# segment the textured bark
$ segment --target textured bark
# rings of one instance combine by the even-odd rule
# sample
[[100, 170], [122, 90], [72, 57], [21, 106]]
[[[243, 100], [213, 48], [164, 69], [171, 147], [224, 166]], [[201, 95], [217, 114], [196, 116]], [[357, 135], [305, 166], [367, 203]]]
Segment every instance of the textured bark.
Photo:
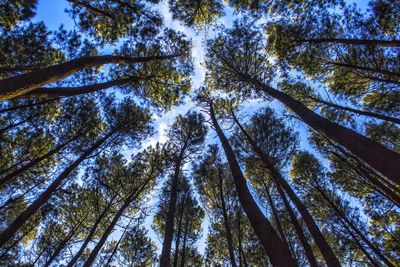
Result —
[[2, 247], [15, 235], [22, 225], [46, 203], [61, 184], [75, 168], [76, 168], [93, 152], [104, 142], [110, 137], [112, 133], [110, 133], [99, 140], [83, 153], [82, 153], [80, 157], [68, 166], [49, 186], [42, 194], [18, 216], [9, 226], [0, 233], [0, 247]]
[[259, 238], [273, 266], [297, 266], [297, 264], [291, 255], [289, 248], [284, 246], [282, 241], [277, 234], [270, 223], [265, 217], [252, 196], [247, 185], [247, 182], [243, 175], [234, 153], [227, 139], [219, 125], [216, 119], [213, 108], [211, 103], [210, 108], [210, 114], [213, 126], [221, 142], [229, 164], [241, 205], [245, 212], [256, 234]]
[[400, 47], [400, 41], [398, 40], [385, 40], [363, 39], [356, 39], [336, 38], [320, 38], [316, 39], [308, 39], [300, 40], [300, 42], [304, 42], [316, 44], [323, 43], [332, 43], [336, 44], [353, 45], [362, 45], [366, 46], [383, 47]]
[[177, 198], [179, 181], [180, 170], [183, 158], [183, 150], [182, 150], [178, 159], [175, 165], [175, 169], [172, 178], [170, 197], [168, 205], [168, 209], [165, 228], [165, 232], [160, 260], [160, 267], [171, 267], [171, 261], [170, 256], [172, 244], [174, 228], [174, 224], [176, 207]]
[[162, 60], [169, 59], [179, 56], [177, 55], [154, 56], [150, 57], [139, 57], [133, 58], [131, 57], [108, 55], [102, 56], [91, 56], [83, 57], [53, 66], [41, 69], [38, 69], [31, 72], [0, 80], [0, 101], [14, 98], [28, 93], [44, 85], [61, 80], [81, 70], [89, 67], [100, 66], [113, 63], [116, 64], [126, 64], [141, 63], [156, 60]]
[[286, 93], [279, 91], [248, 76], [243, 76], [243, 79], [247, 81], [260, 89], [270, 96], [276, 99], [289, 108], [300, 117], [300, 119], [322, 135], [336, 142], [346, 148], [353, 154], [386, 177], [391, 180], [396, 184], [400, 184], [400, 155], [397, 153], [370, 139], [352, 130], [326, 119], [310, 110], [302, 103], [294, 99]]
[[262, 150], [247, 132], [244, 128], [239, 122], [233, 112], [232, 113], [233, 117], [236, 123], [245, 136], [252, 148], [257, 154], [269, 172], [272, 178], [278, 186], [282, 186], [282, 189], [286, 192], [293, 203], [294, 204], [304, 220], [320, 251], [326, 262], [327, 266], [334, 267], [340, 267], [340, 263], [334, 254], [329, 244], [326, 240], [312, 216], [306, 207], [298, 197], [295, 193], [291, 187], [272, 163]]

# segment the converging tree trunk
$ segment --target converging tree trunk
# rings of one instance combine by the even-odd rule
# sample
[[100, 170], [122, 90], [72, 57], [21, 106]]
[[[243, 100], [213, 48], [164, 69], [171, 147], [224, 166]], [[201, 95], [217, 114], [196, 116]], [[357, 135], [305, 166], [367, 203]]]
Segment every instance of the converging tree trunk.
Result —
[[270, 174], [272, 178], [278, 186], [282, 186], [282, 187], [296, 207], [298, 211], [299, 211], [316, 243], [328, 266], [337, 267], [341, 267], [339, 262], [325, 238], [322, 234], [318, 226], [310, 213], [306, 207], [298, 197], [295, 193], [291, 187], [272, 163], [271, 161], [257, 144], [251, 136], [247, 132], [237, 119], [232, 111], [232, 116], [235, 122], [240, 129], [243, 133], [254, 151], [258, 155]]
[[210, 116], [215, 130], [222, 144], [234, 181], [240, 202], [256, 234], [259, 238], [273, 266], [297, 266], [296, 262], [292, 257], [289, 248], [284, 246], [282, 241], [270, 223], [266, 218], [256, 203], [248, 188], [246, 180], [243, 175], [234, 153], [227, 139], [219, 125], [215, 116], [213, 107], [211, 102], [210, 107]]
[[336, 44], [353, 45], [375, 46], [376, 47], [400, 47], [400, 41], [398, 40], [388, 40], [366, 39], [357, 39], [335, 38], [311, 38], [313, 39], [308, 39], [300, 40], [300, 42], [304, 42], [316, 44], [323, 43], [332, 43]]
[[277, 90], [249, 76], [243, 76], [244, 80], [257, 87], [270, 96], [278, 100], [300, 117], [300, 119], [322, 135], [334, 141], [343, 146], [366, 163], [396, 184], [400, 184], [400, 155], [397, 153], [370, 139], [352, 130], [342, 126], [318, 115], [309, 109], [302, 103], [294, 99], [286, 93]]
[[61, 80], [76, 73], [81, 70], [89, 67], [100, 66], [113, 63], [116, 64], [126, 64], [141, 63], [156, 60], [161, 60], [170, 59], [179, 56], [175, 54], [173, 55], [152, 56], [146, 57], [132, 57], [108, 55], [98, 56], [91, 56], [83, 57], [53, 66], [45, 68], [34, 70], [30, 72], [12, 77], [0, 80], [0, 101], [2, 101], [20, 96], [28, 93], [44, 85]]

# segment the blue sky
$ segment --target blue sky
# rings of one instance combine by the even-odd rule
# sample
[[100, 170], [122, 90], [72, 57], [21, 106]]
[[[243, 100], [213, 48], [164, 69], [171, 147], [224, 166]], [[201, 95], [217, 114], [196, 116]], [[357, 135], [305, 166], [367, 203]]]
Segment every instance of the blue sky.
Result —
[[[214, 34], [211, 28], [206, 31], [197, 32], [184, 26], [180, 23], [172, 20], [171, 15], [165, 2], [163, 2], [158, 5], [159, 10], [164, 17], [166, 26], [183, 32], [192, 39], [193, 44], [192, 57], [193, 55], [195, 69], [192, 78], [192, 87], [195, 89], [201, 85], [205, 75], [205, 70], [202, 65], [205, 56], [204, 41]], [[39, 4], [37, 10], [37, 14], [33, 21], [44, 21], [49, 30], [57, 30], [62, 23], [66, 29], [73, 29], [75, 25], [74, 21], [65, 13], [65, 9], [69, 7], [68, 1], [60, 0], [39, 0]], [[146, 145], [151, 145], [157, 142], [166, 142], [165, 134], [168, 127], [177, 115], [186, 113], [189, 109], [197, 109], [188, 96], [186, 103], [173, 109], [162, 116], [155, 115], [154, 127], [157, 132], [154, 136], [147, 141]], [[258, 109], [266, 105], [268, 105], [279, 111], [282, 111], [282, 106], [275, 101], [268, 103], [255, 100], [248, 103], [244, 108], [244, 114], [251, 114]], [[296, 129], [300, 134], [300, 145], [301, 149], [310, 149], [307, 139], [307, 128], [302, 124], [297, 124]], [[150, 232], [150, 236], [157, 245], [160, 250], [162, 244], [155, 234], [151, 229], [152, 218], [150, 215], [146, 221], [146, 227]], [[232, 11], [228, 10], [227, 15], [219, 20], [221, 23], [229, 27], [233, 20]], [[204, 221], [204, 232], [203, 237], [198, 243], [199, 252], [204, 252], [205, 240], [208, 220]], [[356, 3], [360, 8], [367, 8], [367, 1], [360, 0], [352, 1], [347, 1]], [[216, 142], [215, 134], [211, 131], [207, 142], [212, 143]], [[112, 51], [112, 47], [108, 47], [102, 52], [106, 53]], [[118, 231], [117, 231], [111, 238], [118, 238]], [[156, 197], [149, 203], [156, 204]]]

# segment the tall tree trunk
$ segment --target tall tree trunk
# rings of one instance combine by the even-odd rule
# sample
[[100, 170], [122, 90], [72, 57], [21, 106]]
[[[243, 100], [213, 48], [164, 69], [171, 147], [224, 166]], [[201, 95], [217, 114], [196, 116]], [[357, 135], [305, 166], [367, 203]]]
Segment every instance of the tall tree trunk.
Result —
[[180, 267], [184, 267], [185, 266], [186, 254], [186, 247], [187, 237], [189, 229], [189, 221], [190, 219], [186, 217], [185, 222], [184, 234], [182, 250], [182, 254]]
[[400, 41], [398, 40], [388, 40], [366, 39], [356, 39], [336, 38], [314, 38], [312, 39], [308, 39], [300, 40], [300, 42], [304, 42], [316, 44], [323, 43], [331, 43], [349, 45], [360, 45], [378, 47], [400, 47]]
[[59, 145], [42, 156], [36, 158], [31, 161], [23, 166], [20, 167], [16, 170], [11, 173], [0, 178], [0, 187], [11, 180], [24, 172], [33, 166], [50, 157], [57, 153], [79, 137], [79, 135], [75, 135], [74, 137], [63, 143]]
[[273, 216], [275, 219], [278, 231], [285, 246], [289, 247], [285, 233], [284, 233], [282, 225], [279, 217], [278, 212], [273, 201], [272, 197], [266, 184], [264, 183], [263, 182], [264, 189], [268, 199], [268, 204], [269, 202], [272, 212]]
[[14, 106], [8, 108], [2, 109], [0, 109], [0, 114], [3, 113], [4, 113], [17, 110], [20, 109], [32, 107], [37, 106], [50, 102], [59, 100], [62, 98], [50, 98], [52, 99], [47, 99], [42, 101], [36, 102], [30, 104], [26, 104], [22, 105]]
[[398, 124], [400, 124], [400, 119], [388, 116], [375, 113], [361, 110], [355, 109], [349, 107], [343, 106], [336, 104], [317, 98], [313, 97], [308, 97], [311, 99], [319, 103], [321, 103], [328, 106], [333, 108], [348, 111], [357, 114], [369, 117], [371, 117], [386, 121], [392, 122]]
[[139, 81], [138, 77], [127, 78], [114, 80], [106, 82], [76, 87], [52, 87], [46, 88], [44, 87], [35, 89], [32, 91], [19, 97], [20, 98], [30, 98], [32, 97], [37, 98], [60, 97], [66, 97], [79, 95], [96, 92], [102, 90], [117, 86], [123, 85], [132, 82]]
[[371, 242], [354, 224], [348, 217], [328, 196], [321, 188], [317, 187], [315, 187], [315, 188], [326, 201], [327, 203], [333, 210], [341, 220], [351, 228], [351, 230], [355, 232], [361, 239], [374, 253], [377, 256], [388, 266], [393, 267], [395, 267], [393, 263], [391, 263], [389, 259], [374, 245]]
[[178, 232], [177, 230], [175, 245], [175, 252], [173, 262], [173, 266], [176, 267], [177, 267], [178, 261], [179, 250], [180, 240], [182, 230], [182, 226], [183, 214], [185, 206], [186, 200], [186, 193], [185, 193], [183, 201], [179, 209], [179, 218], [177, 228]]
[[237, 119], [232, 111], [232, 116], [235, 122], [243, 133], [254, 151], [258, 155], [265, 166], [271, 175], [275, 182], [283, 188], [300, 213], [304, 220], [319, 249], [325, 260], [328, 266], [332, 267], [337, 266], [341, 266], [339, 262], [325, 238], [322, 234], [318, 226], [310, 213], [306, 207], [298, 197], [290, 186], [263, 151], [259, 148], [257, 144], [254, 140], [247, 132]]
[[302, 103], [294, 99], [286, 93], [277, 90], [248, 76], [242, 78], [260, 89], [270, 96], [278, 100], [289, 108], [295, 113], [307, 124], [322, 135], [334, 141], [343, 146], [356, 156], [363, 160], [363, 161], [395, 183], [396, 184], [400, 184], [400, 155], [397, 153], [370, 139], [352, 130], [342, 126], [322, 117], [310, 110]]
[[112, 252], [104, 266], [106, 267], [110, 265], [112, 259], [116, 253], [119, 247], [119, 246], [125, 235], [129, 226], [129, 223], [128, 226], [127, 226], [119, 239]]
[[182, 164], [183, 156], [183, 150], [182, 150], [175, 165], [175, 169], [172, 178], [170, 197], [168, 206], [167, 219], [166, 218], [165, 232], [163, 244], [162, 251], [160, 259], [160, 267], [171, 267], [171, 261], [170, 256], [172, 244], [174, 228], [174, 224], [176, 207], [177, 198], [179, 181], [180, 169]]
[[75, 255], [67, 265], [67, 267], [71, 267], [75, 265], [75, 264], [81, 256], [89, 243], [92, 239], [95, 234], [96, 234], [97, 228], [103, 219], [107, 214], [109, 210], [112, 205], [115, 198], [112, 198], [110, 201], [103, 210], [102, 212], [97, 218], [90, 231], [88, 235], [86, 236], [84, 241]]
[[[396, 77], [395, 79], [400, 77], [400, 73], [396, 72], [393, 72], [388, 70], [375, 68], [371, 67], [361, 66], [353, 64], [340, 62], [333, 62], [329, 61], [331, 62], [326, 62], [333, 65], [334, 66], [343, 67], [348, 69], [352, 69], [366, 71], [372, 73], [377, 73], [383, 75], [384, 75], [387, 77]], [[394, 80], [390, 79], [392, 83], [400, 84], [400, 81], [398, 80]]]
[[222, 176], [220, 170], [218, 174], [219, 182], [219, 192], [221, 201], [221, 205], [224, 222], [224, 225], [226, 233], [226, 239], [227, 237], [229, 255], [232, 267], [236, 267], [236, 263], [234, 254], [233, 243], [232, 233], [228, 215], [226, 205], [223, 189], [223, 181]]
[[23, 124], [29, 121], [36, 116], [29, 116], [29, 117], [20, 121], [9, 125], [1, 129], [0, 130], [0, 135], [1, 135], [11, 129], [13, 129], [13, 128]]
[[286, 197], [285, 192], [284, 194], [283, 190], [279, 184], [276, 184], [277, 189], [280, 195], [285, 207], [289, 214], [290, 219], [295, 229], [297, 235], [303, 247], [306, 256], [309, 263], [311, 267], [318, 267], [318, 264], [311, 247], [307, 240], [307, 239], [299, 222], [298, 221], [296, 216], [289, 202]]
[[83, 267], [88, 267], [92, 265], [101, 249], [104, 245], [109, 236], [117, 223], [124, 212], [135, 199], [144, 191], [151, 180], [152, 180], [153, 176], [150, 175], [143, 184], [136, 189], [128, 196], [123, 205], [122, 205], [114, 216], [113, 219], [104, 232], [102, 236], [92, 251], [83, 265]]
[[297, 266], [297, 264], [291, 255], [289, 248], [285, 247], [283, 243], [268, 220], [267, 220], [255, 201], [249, 190], [246, 180], [243, 175], [234, 153], [230, 145], [228, 140], [224, 134], [218, 123], [214, 113], [213, 107], [211, 102], [210, 107], [210, 114], [213, 126], [221, 142], [230, 167], [240, 202], [256, 234], [259, 238], [273, 266]]
[[147, 62], [149, 61], [170, 59], [179, 56], [177, 55], [165, 55], [161, 56], [139, 57], [135, 58], [131, 57], [108, 55], [104, 55], [102, 56], [86, 56], [63, 63], [45, 68], [35, 70], [31, 72], [0, 80], [0, 101], [2, 101], [20, 96], [25, 94], [44, 85], [55, 82], [72, 75], [81, 70], [89, 67], [100, 66], [113, 63], [118, 64], [127, 64]]
[[16, 233], [23, 224], [45, 204], [62, 183], [74, 169], [78, 167], [90, 154], [100, 147], [102, 143], [106, 141], [113, 133], [109, 133], [104, 137], [99, 140], [95, 143], [87, 150], [76, 160], [58, 176], [42, 194], [15, 219], [7, 228], [0, 233], [0, 247], [3, 247]]
[[49, 267], [51, 264], [58, 256], [67, 244], [75, 234], [76, 232], [82, 224], [88, 215], [89, 214], [87, 214], [84, 219], [78, 222], [73, 228], [70, 232], [60, 243], [55, 250], [51, 255], [49, 259], [45, 262], [44, 267]]

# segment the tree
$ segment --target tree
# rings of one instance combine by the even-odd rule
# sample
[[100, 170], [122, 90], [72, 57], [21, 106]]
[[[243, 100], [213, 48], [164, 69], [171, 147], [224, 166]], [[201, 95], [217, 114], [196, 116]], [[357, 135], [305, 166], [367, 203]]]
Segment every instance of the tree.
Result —
[[178, 116], [168, 132], [167, 136], [169, 141], [167, 144], [167, 151], [166, 151], [169, 164], [172, 168], [171, 181], [171, 188], [170, 197], [168, 201], [168, 209], [165, 227], [165, 233], [160, 261], [160, 266], [170, 266], [171, 262], [170, 257], [171, 246], [173, 240], [174, 226], [179, 180], [184, 165], [190, 158], [194, 156], [201, 147], [208, 129], [204, 124], [204, 118], [200, 113], [190, 112], [183, 116]]

